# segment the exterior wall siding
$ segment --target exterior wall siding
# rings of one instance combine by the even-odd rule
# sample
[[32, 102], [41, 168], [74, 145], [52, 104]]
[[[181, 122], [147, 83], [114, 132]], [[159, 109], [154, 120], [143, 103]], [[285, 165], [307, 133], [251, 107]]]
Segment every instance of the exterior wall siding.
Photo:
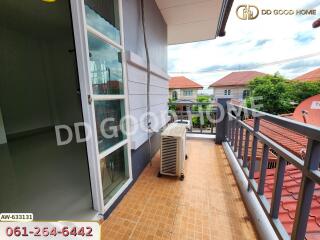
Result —
[[[167, 70], [167, 26], [155, 1], [156, 0], [146, 0], [145, 3], [145, 23], [151, 63], [161, 68], [165, 73]], [[125, 41], [125, 46], [126, 50], [133, 52], [142, 58], [146, 61], [145, 48], [144, 49], [143, 32], [141, 22], [141, 11], [140, 0], [123, 0], [123, 10]]]
[[[145, 132], [146, 124], [147, 100], [147, 80], [146, 65], [142, 58], [131, 52], [127, 54], [128, 89], [129, 99], [129, 109], [131, 117], [130, 125], [131, 129], [134, 134], [131, 137], [131, 148], [135, 150], [139, 148], [144, 142], [148, 140], [148, 135], [146, 130]], [[158, 131], [168, 122], [168, 100], [169, 96], [168, 85], [169, 76], [157, 66], [151, 65], [150, 100], [151, 126], [154, 131]]]
[[[140, 0], [123, 0], [124, 23], [125, 41], [125, 45], [127, 60], [128, 93], [129, 95], [129, 107], [130, 115], [134, 117], [137, 121], [131, 121], [131, 128], [137, 128], [138, 130], [132, 137], [131, 145], [134, 150], [138, 149], [148, 138], [147, 133], [137, 126], [146, 126], [146, 122], [143, 118], [147, 110], [147, 83], [146, 60], [141, 17], [141, 9]], [[169, 95], [168, 87], [167, 62], [167, 26], [154, 0], [149, 0], [145, 2], [145, 8], [146, 30], [151, 66], [150, 101], [151, 114], [157, 116], [159, 119], [152, 121], [152, 129], [158, 131], [166, 122], [168, 111], [167, 106]]]
[[[123, 0], [124, 36], [127, 65], [127, 77], [129, 104], [129, 114], [139, 121], [137, 122], [130, 121], [131, 130], [139, 125], [147, 126], [140, 117], [147, 112], [147, 80], [146, 61], [141, 20], [141, 11], [140, 0]], [[166, 124], [168, 109], [168, 99], [169, 95], [168, 84], [169, 77], [167, 74], [167, 26], [154, 0], [145, 1], [145, 9], [146, 27], [148, 46], [150, 55], [151, 69], [150, 99], [151, 105], [151, 113], [164, 121], [152, 121], [152, 128], [157, 131]], [[150, 160], [148, 137], [147, 132], [138, 128], [137, 132], [131, 136], [131, 156], [133, 180], [131, 184], [108, 210], [104, 215], [105, 218], [111, 213], [128, 191], [139, 176]], [[156, 133], [151, 136], [151, 157], [160, 149], [160, 134]]]

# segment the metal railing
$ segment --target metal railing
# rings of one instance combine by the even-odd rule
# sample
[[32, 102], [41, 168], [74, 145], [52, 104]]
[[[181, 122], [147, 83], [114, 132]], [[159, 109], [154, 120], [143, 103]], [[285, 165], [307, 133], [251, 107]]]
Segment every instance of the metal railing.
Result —
[[186, 103], [182, 103], [170, 102], [169, 105], [169, 111], [171, 119], [170, 122], [187, 120], [190, 124], [190, 127], [186, 129], [188, 133], [209, 134], [215, 134], [216, 124], [216, 116], [217, 108], [214, 103], [210, 102], [202, 102]]
[[[224, 131], [225, 139], [229, 144], [235, 156], [249, 183], [248, 191], [252, 190], [255, 194], [276, 233], [280, 239], [284, 239], [303, 240], [305, 237], [313, 196], [316, 184], [320, 184], [320, 173], [319, 169], [320, 157], [320, 129], [314, 126], [308, 125], [289, 119], [258, 111], [229, 103], [227, 105], [227, 116], [224, 121], [227, 127]], [[291, 237], [286, 231], [279, 218], [279, 211], [281, 202], [282, 190], [284, 183], [285, 173], [287, 164], [291, 164], [297, 168], [302, 175]], [[305, 136], [308, 140], [304, 159], [300, 158], [260, 131], [260, 126], [261, 120], [265, 120], [276, 125], [283, 127]], [[270, 205], [264, 194], [269, 155], [272, 148], [272, 153], [277, 155], [273, 191]], [[257, 151], [258, 141], [262, 143], [262, 147], [260, 168], [257, 168]], [[253, 128], [245, 121], [244, 116], [253, 118]], [[260, 179], [258, 183], [255, 180], [255, 173], [260, 175]], [[251, 153], [251, 159], [248, 158]]]

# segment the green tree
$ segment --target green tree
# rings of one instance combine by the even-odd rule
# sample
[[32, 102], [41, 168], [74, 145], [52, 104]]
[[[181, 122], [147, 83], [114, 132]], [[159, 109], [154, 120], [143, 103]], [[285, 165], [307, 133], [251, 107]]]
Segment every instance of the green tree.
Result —
[[[197, 101], [198, 103], [202, 103], [204, 104], [194, 105], [193, 104], [192, 110], [193, 112], [197, 112], [202, 111], [204, 118], [204, 125], [202, 126], [206, 127], [210, 124], [209, 120], [206, 114], [206, 111], [208, 111], [212, 110], [212, 104], [208, 104], [212, 101], [211, 100], [210, 96], [199, 96], [197, 97]], [[198, 127], [200, 127], [200, 116], [193, 116], [192, 118], [192, 122], [193, 126]]]
[[256, 106], [260, 106], [259, 110], [267, 112], [274, 114], [287, 113], [292, 111], [293, 107], [291, 103], [290, 95], [288, 90], [289, 88], [289, 81], [280, 75], [278, 73], [274, 75], [267, 75], [260, 77], [255, 78], [254, 80], [249, 83], [250, 95], [246, 100], [247, 107], [253, 107], [253, 103]]
[[168, 106], [169, 110], [174, 111], [176, 111], [176, 105], [174, 104], [172, 104], [176, 101], [170, 98], [169, 101]]
[[274, 114], [281, 114], [293, 112], [297, 104], [301, 103], [301, 102], [309, 97], [320, 93], [320, 81], [314, 82], [307, 82], [291, 81], [286, 79], [277, 73], [273, 75], [268, 75], [256, 78], [249, 83], [250, 95], [245, 101], [246, 106], [253, 107], [253, 102], [256, 107], [257, 105], [262, 106], [258, 110]]
[[290, 94], [293, 101], [297, 103], [299, 103], [308, 98], [312, 96], [316, 95], [320, 93], [320, 79], [319, 81], [311, 82], [306, 82], [292, 81], [289, 88], [289, 94]]

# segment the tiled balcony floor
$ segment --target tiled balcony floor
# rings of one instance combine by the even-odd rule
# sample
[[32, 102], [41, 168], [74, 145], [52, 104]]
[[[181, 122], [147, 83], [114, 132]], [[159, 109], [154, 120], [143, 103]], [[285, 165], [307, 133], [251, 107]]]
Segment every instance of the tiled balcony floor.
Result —
[[223, 240], [232, 239], [240, 240], [245, 239], [257, 239], [255, 231], [243, 203], [230, 168], [221, 146], [215, 145], [212, 140], [193, 139], [187, 141], [188, 154], [189, 158], [185, 163], [185, 180], [182, 182], [174, 178], [166, 177], [158, 178], [157, 174], [159, 170], [159, 152], [154, 158], [152, 167], [147, 166], [133, 187], [106, 221], [102, 224], [102, 233], [103, 239], [113, 240], [144, 239], [200, 240], [215, 239]]

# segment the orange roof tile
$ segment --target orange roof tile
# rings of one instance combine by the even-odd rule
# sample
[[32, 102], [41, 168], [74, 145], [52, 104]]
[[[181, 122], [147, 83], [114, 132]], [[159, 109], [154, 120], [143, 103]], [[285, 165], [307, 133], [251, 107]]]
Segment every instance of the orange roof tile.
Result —
[[318, 68], [314, 70], [304, 74], [295, 78], [294, 80], [296, 80], [304, 82], [316, 81], [320, 81], [320, 68]]
[[266, 75], [267, 74], [255, 71], [242, 71], [240, 72], [233, 72], [224, 77], [210, 85], [210, 87], [214, 87], [231, 86], [243, 86], [248, 85], [250, 81], [257, 77]]
[[[290, 164], [286, 166], [284, 181], [282, 188], [279, 214], [279, 218], [284, 227], [289, 235], [291, 235], [293, 231], [294, 220], [296, 211], [298, 198], [302, 176], [302, 172], [292, 165]], [[301, 134], [262, 119], [260, 122], [260, 131], [265, 135], [299, 157], [303, 156], [302, 152], [306, 150], [307, 144], [307, 138]], [[316, 185], [311, 205], [305, 239], [308, 240], [312, 240], [319, 239], [320, 235], [320, 185]], [[268, 168], [266, 174], [264, 190], [264, 195], [271, 204], [271, 202], [275, 180], [276, 168]], [[255, 178], [257, 182], [259, 182], [260, 176], [260, 172], [255, 172]], [[269, 154], [268, 162], [274, 162], [274, 156]], [[253, 127], [253, 119], [249, 119], [245, 122]]]
[[179, 76], [175, 77], [172, 77], [169, 81], [169, 89], [202, 89], [203, 87], [203, 86], [183, 76]]
[[[279, 213], [279, 218], [284, 227], [289, 235], [291, 235], [293, 231], [294, 220], [297, 207], [297, 203], [300, 187], [302, 176], [302, 172], [292, 165], [287, 165], [286, 168], [283, 186], [282, 187], [281, 199]], [[319, 239], [320, 235], [320, 185], [316, 185], [312, 199], [305, 239], [308, 240], [314, 240]], [[275, 175], [275, 168], [267, 169], [267, 175], [265, 181], [264, 194], [270, 204], [271, 202], [273, 192]], [[257, 181], [260, 178], [259, 173], [254, 176]]]
[[[302, 152], [306, 151], [307, 143], [307, 138], [304, 136], [296, 132], [291, 130], [275, 124], [265, 120], [261, 120], [260, 123], [260, 129], [261, 133], [265, 135], [280, 145], [296, 155], [296, 156], [301, 157]], [[253, 127], [253, 119], [249, 119], [245, 122], [252, 127]]]

